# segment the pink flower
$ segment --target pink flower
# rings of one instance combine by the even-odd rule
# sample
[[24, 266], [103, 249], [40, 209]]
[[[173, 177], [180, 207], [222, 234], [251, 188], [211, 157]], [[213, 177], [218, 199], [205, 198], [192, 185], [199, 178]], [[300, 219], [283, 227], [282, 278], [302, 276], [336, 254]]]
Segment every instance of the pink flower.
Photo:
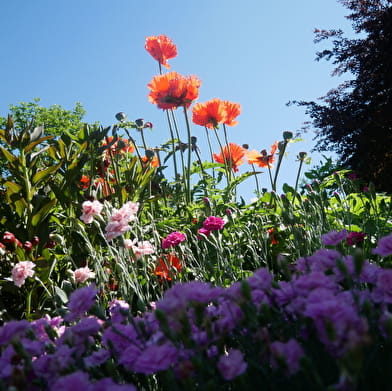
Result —
[[203, 228], [204, 228], [209, 231], [220, 230], [222, 229], [225, 224], [225, 222], [222, 218], [213, 216], [209, 216], [203, 223]]
[[155, 247], [148, 241], [137, 242], [136, 238], [132, 241], [129, 239], [124, 239], [125, 247], [132, 250], [136, 258], [136, 259], [140, 259], [142, 256], [146, 255], [150, 255], [154, 253], [155, 251]]
[[32, 262], [28, 261], [23, 261], [18, 263], [13, 267], [12, 272], [12, 279], [14, 283], [17, 287], [21, 287], [24, 284], [27, 277], [31, 277], [35, 274], [33, 269], [36, 265]]
[[120, 208], [119, 210], [115, 209], [111, 215], [108, 223], [105, 229], [105, 239], [110, 240], [125, 233], [132, 228], [127, 224], [137, 218], [137, 214], [139, 203], [136, 203], [129, 201]]
[[87, 266], [82, 268], [77, 269], [73, 272], [75, 279], [75, 281], [79, 283], [83, 283], [89, 279], [90, 278], [94, 278], [96, 273], [92, 272]]
[[[201, 227], [198, 231], [199, 234], [204, 234], [202, 235], [209, 236], [210, 234], [210, 230], [207, 229], [202, 227], [202, 229]], [[202, 239], [203, 238], [199, 235], [198, 234], [198, 239]]]
[[93, 217], [100, 214], [102, 210], [103, 206], [99, 201], [95, 200], [93, 201], [87, 201], [83, 202], [82, 207], [83, 213], [80, 217], [80, 218], [85, 224], [89, 224], [93, 222]]
[[182, 242], [186, 240], [186, 235], [182, 233], [178, 232], [174, 232], [170, 234], [163, 240], [162, 241], [162, 248], [165, 249], [172, 247], [174, 247], [178, 245]]

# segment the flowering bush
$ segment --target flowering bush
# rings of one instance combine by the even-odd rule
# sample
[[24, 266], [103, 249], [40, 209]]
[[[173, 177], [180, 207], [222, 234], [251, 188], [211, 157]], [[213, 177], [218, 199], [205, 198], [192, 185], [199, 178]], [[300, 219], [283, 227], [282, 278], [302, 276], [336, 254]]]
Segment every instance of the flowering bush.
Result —
[[[193, 383], [195, 390], [213, 386], [226, 389], [242, 389], [248, 385], [258, 385], [261, 389], [292, 390], [300, 386], [309, 389], [367, 389], [374, 381], [380, 389], [388, 389], [389, 376], [378, 378], [378, 371], [387, 370], [390, 354], [392, 316], [388, 308], [392, 301], [390, 270], [381, 268], [364, 259], [361, 254], [345, 255], [333, 249], [324, 248], [294, 263], [286, 280], [280, 280], [265, 268], [260, 269], [247, 279], [224, 288], [197, 281], [173, 285], [155, 305], [153, 310], [136, 316], [130, 314], [128, 304], [120, 300], [110, 302], [108, 318], [94, 303], [97, 290], [92, 284], [71, 293], [66, 316], [51, 318], [47, 316], [30, 323], [25, 321], [12, 321], [0, 327], [1, 377], [0, 384], [4, 388], [17, 384], [25, 390], [68, 388], [73, 384], [97, 390], [107, 385], [121, 389], [185, 388]], [[392, 236], [388, 236], [380, 240], [376, 250], [389, 248]], [[392, 251], [385, 250], [385, 256], [392, 256]], [[155, 383], [153, 374], [160, 374]]]

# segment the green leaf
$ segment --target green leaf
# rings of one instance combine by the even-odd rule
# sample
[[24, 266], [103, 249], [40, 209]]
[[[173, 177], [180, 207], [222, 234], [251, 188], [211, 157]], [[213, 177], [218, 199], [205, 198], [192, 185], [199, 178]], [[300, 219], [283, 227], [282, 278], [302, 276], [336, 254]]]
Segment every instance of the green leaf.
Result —
[[57, 201], [56, 199], [52, 199], [33, 216], [32, 221], [32, 226], [36, 226], [45, 219], [50, 212], [52, 208], [56, 203]]
[[46, 136], [32, 142], [28, 145], [26, 146], [25, 151], [25, 152], [29, 152], [31, 150], [37, 145], [41, 143], [46, 140], [55, 138], [53, 137], [55, 136]]
[[56, 164], [58, 165], [51, 166], [43, 170], [39, 171], [33, 176], [32, 181], [33, 186], [35, 186], [37, 185], [44, 180], [48, 178], [54, 173], [61, 167], [61, 163]]
[[4, 147], [0, 146], [0, 150], [3, 154], [7, 161], [12, 164], [13, 163], [17, 160], [17, 157], [11, 153], [6, 149]]

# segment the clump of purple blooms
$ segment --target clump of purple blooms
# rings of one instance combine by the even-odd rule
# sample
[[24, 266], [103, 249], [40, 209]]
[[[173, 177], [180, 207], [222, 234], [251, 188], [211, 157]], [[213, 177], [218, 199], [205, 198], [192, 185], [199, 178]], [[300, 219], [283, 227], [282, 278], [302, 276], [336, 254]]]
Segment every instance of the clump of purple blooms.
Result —
[[[227, 385], [227, 389], [243, 389], [244, 385], [268, 389], [291, 390], [293, 383], [303, 385], [303, 389], [343, 389], [348, 390], [365, 389], [377, 379], [378, 389], [388, 389], [388, 377], [375, 379], [373, 373], [388, 372], [392, 340], [392, 270], [383, 268], [359, 256], [345, 255], [334, 249], [320, 249], [312, 255], [299, 259], [291, 269], [291, 275], [282, 280], [265, 268], [260, 269], [247, 279], [227, 287], [215, 287], [208, 283], [197, 281], [176, 284], [168, 290], [152, 310], [136, 316], [131, 316], [129, 304], [119, 300], [111, 301], [106, 317], [96, 311], [95, 298], [99, 291], [92, 285], [84, 287], [71, 294], [66, 317], [45, 317], [32, 322], [12, 321], [0, 327], [0, 389], [7, 389], [16, 385], [23, 390], [120, 390], [154, 389], [155, 374], [159, 373], [160, 389], [185, 389], [191, 383], [195, 389], [218, 388]], [[374, 253], [381, 256], [392, 255], [392, 234], [379, 241]], [[337, 245], [346, 238], [347, 234], [333, 232], [323, 238], [324, 245]]]

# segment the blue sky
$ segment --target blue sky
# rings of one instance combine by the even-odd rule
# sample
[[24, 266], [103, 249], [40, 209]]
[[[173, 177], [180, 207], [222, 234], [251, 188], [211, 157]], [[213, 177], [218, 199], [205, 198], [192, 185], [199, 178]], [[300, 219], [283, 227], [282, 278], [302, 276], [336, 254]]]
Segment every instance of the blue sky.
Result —
[[[344, 18], [348, 11], [335, 0], [299, 0], [295, 1], [233, 0], [165, 1], [155, 0], [69, 0], [65, 1], [41, 0], [14, 0], [1, 2], [2, 30], [0, 45], [2, 51], [0, 115], [6, 116], [9, 105], [39, 97], [43, 106], [59, 104], [68, 109], [74, 107], [75, 102], [81, 102], [87, 112], [86, 121], [109, 125], [115, 122], [114, 115], [120, 111], [126, 112], [130, 120], [141, 118], [154, 123], [154, 130], [145, 134], [150, 147], [158, 146], [169, 138], [165, 115], [147, 100], [147, 84], [158, 71], [157, 64], [143, 48], [146, 36], [164, 34], [172, 38], [178, 49], [178, 57], [169, 61], [173, 70], [185, 75], [195, 74], [202, 80], [199, 103], [215, 97], [240, 103], [242, 108], [238, 126], [229, 128], [229, 140], [240, 144], [247, 143], [251, 149], [259, 150], [267, 148], [287, 130], [296, 131], [308, 119], [303, 108], [285, 106], [289, 100], [315, 100], [339, 83], [339, 79], [331, 77], [332, 64], [315, 61], [315, 53], [323, 47], [313, 43], [313, 28], [340, 28], [351, 34], [351, 24]], [[297, 164], [295, 160], [299, 151], [310, 151], [314, 144], [312, 132], [303, 135], [304, 141], [290, 146], [281, 171], [280, 183], [294, 184]], [[249, 180], [241, 187], [245, 197], [250, 199], [254, 186], [253, 180]], [[203, 150], [204, 128], [193, 126], [193, 135], [198, 136]], [[260, 174], [261, 186], [268, 187], [268, 174]], [[313, 153], [313, 163], [318, 164], [322, 156]]]

